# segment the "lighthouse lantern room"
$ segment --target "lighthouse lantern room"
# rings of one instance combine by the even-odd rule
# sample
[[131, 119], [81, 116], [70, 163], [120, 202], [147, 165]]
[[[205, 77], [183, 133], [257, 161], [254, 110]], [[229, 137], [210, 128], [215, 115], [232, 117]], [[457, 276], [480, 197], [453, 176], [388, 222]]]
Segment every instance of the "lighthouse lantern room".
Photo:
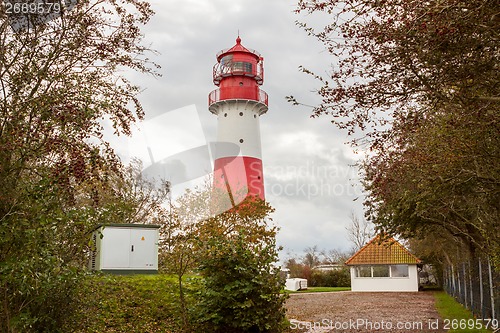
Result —
[[[217, 55], [217, 62], [213, 68], [213, 83], [220, 88], [209, 93], [209, 110], [218, 117], [217, 145], [215, 153], [214, 172], [214, 187], [228, 192], [234, 205], [249, 197], [257, 197], [264, 200], [264, 188], [259, 119], [268, 109], [268, 95], [258, 86], [262, 85], [264, 72], [262, 56], [258, 52], [245, 48], [242, 44], [239, 35], [233, 48], [221, 51]], [[237, 149], [228, 149], [228, 145]]]

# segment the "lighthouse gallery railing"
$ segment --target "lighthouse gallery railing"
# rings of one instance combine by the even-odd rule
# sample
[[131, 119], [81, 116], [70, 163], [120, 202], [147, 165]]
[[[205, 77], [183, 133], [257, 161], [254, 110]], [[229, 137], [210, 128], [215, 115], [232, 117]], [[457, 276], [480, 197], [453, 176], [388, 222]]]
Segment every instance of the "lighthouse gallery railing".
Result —
[[209, 100], [208, 102], [209, 106], [217, 102], [225, 100], [234, 99], [246, 99], [255, 100], [268, 106], [268, 95], [264, 90], [258, 89], [257, 99], [247, 97], [255, 94], [255, 87], [238, 87], [238, 89], [233, 92], [231, 98], [221, 98], [220, 89], [216, 89], [209, 94]]

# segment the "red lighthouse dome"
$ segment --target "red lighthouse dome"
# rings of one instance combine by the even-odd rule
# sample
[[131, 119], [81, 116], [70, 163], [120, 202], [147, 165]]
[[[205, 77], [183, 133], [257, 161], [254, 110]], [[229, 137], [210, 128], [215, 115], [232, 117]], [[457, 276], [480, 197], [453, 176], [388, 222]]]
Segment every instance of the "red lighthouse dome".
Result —
[[213, 83], [220, 88], [209, 93], [209, 110], [218, 117], [217, 142], [224, 146], [224, 144], [231, 144], [238, 147], [239, 152], [235, 153], [235, 149], [217, 149], [214, 166], [214, 186], [229, 193], [234, 205], [248, 197], [258, 197], [264, 200], [264, 188], [261, 149], [259, 117], [268, 111], [268, 96], [260, 87], [263, 83], [263, 58], [258, 52], [247, 48], [242, 45], [239, 35], [233, 47], [219, 52], [216, 56], [217, 62], [213, 68]]

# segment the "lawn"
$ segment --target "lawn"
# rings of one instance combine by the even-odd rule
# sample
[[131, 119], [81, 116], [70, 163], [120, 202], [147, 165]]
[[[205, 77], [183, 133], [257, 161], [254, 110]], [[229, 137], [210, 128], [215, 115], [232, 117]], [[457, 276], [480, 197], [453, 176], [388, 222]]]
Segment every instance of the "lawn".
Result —
[[436, 300], [435, 305], [438, 312], [443, 320], [445, 325], [448, 325], [450, 329], [449, 333], [460, 332], [476, 332], [474, 333], [492, 332], [491, 330], [483, 329], [478, 329], [481, 325], [481, 320], [474, 318], [473, 314], [454, 299], [443, 291], [433, 293]]
[[[104, 275], [89, 275], [84, 286], [79, 292], [82, 303], [73, 320], [68, 325], [67, 330], [75, 333], [106, 332], [142, 332], [146, 333], [159, 332], [165, 333], [178, 332], [180, 327], [179, 318], [179, 303], [176, 277], [167, 275], [134, 275], [126, 276]], [[185, 283], [192, 288], [196, 284], [193, 280], [188, 278]]]
[[[77, 312], [71, 317], [63, 331], [77, 333], [99, 333], [103, 332], [124, 333], [140, 332], [145, 333], [161, 332], [166, 333], [181, 332], [179, 297], [177, 280], [175, 276], [162, 274], [154, 275], [121, 275], [89, 274], [82, 287], [78, 290], [80, 301]], [[191, 275], [184, 280], [188, 301], [199, 287], [199, 279]], [[291, 293], [301, 293], [343, 291], [349, 291], [350, 287], [311, 287], [306, 290]]]
[[[179, 321], [180, 315], [178, 290], [176, 277], [168, 275], [136, 275], [122, 276], [95, 274], [88, 276], [83, 287], [78, 290], [81, 302], [79, 309], [68, 324], [65, 331], [77, 333], [118, 332], [138, 332], [151, 333], [155, 332], [170, 333], [179, 332], [181, 326]], [[440, 291], [434, 293], [436, 309], [444, 320], [448, 320], [450, 332], [491, 332], [491, 330], [475, 328], [478, 323], [469, 310], [465, 308], [444, 292]], [[299, 291], [289, 291], [290, 294], [303, 293], [313, 293], [349, 291], [350, 287], [309, 287], [308, 289]], [[189, 277], [184, 280], [187, 291], [187, 298], [195, 292], [198, 287], [196, 277]]]

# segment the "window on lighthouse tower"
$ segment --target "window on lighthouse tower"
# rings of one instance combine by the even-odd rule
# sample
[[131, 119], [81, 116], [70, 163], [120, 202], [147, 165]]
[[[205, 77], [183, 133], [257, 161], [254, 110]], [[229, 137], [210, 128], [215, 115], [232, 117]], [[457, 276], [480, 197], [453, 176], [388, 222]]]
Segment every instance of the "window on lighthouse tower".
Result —
[[227, 55], [222, 58], [220, 62], [221, 66], [230, 68], [232, 63], [232, 60], [233, 56], [231, 55]]
[[227, 55], [223, 57], [222, 57], [220, 61], [221, 69], [223, 73], [240, 72], [248, 73], [252, 73], [253, 68], [253, 64], [248, 62], [240, 61], [233, 61], [233, 55]]
[[233, 67], [235, 71], [248, 73], [252, 73], [252, 64], [248, 62], [234, 62], [234, 67]]

